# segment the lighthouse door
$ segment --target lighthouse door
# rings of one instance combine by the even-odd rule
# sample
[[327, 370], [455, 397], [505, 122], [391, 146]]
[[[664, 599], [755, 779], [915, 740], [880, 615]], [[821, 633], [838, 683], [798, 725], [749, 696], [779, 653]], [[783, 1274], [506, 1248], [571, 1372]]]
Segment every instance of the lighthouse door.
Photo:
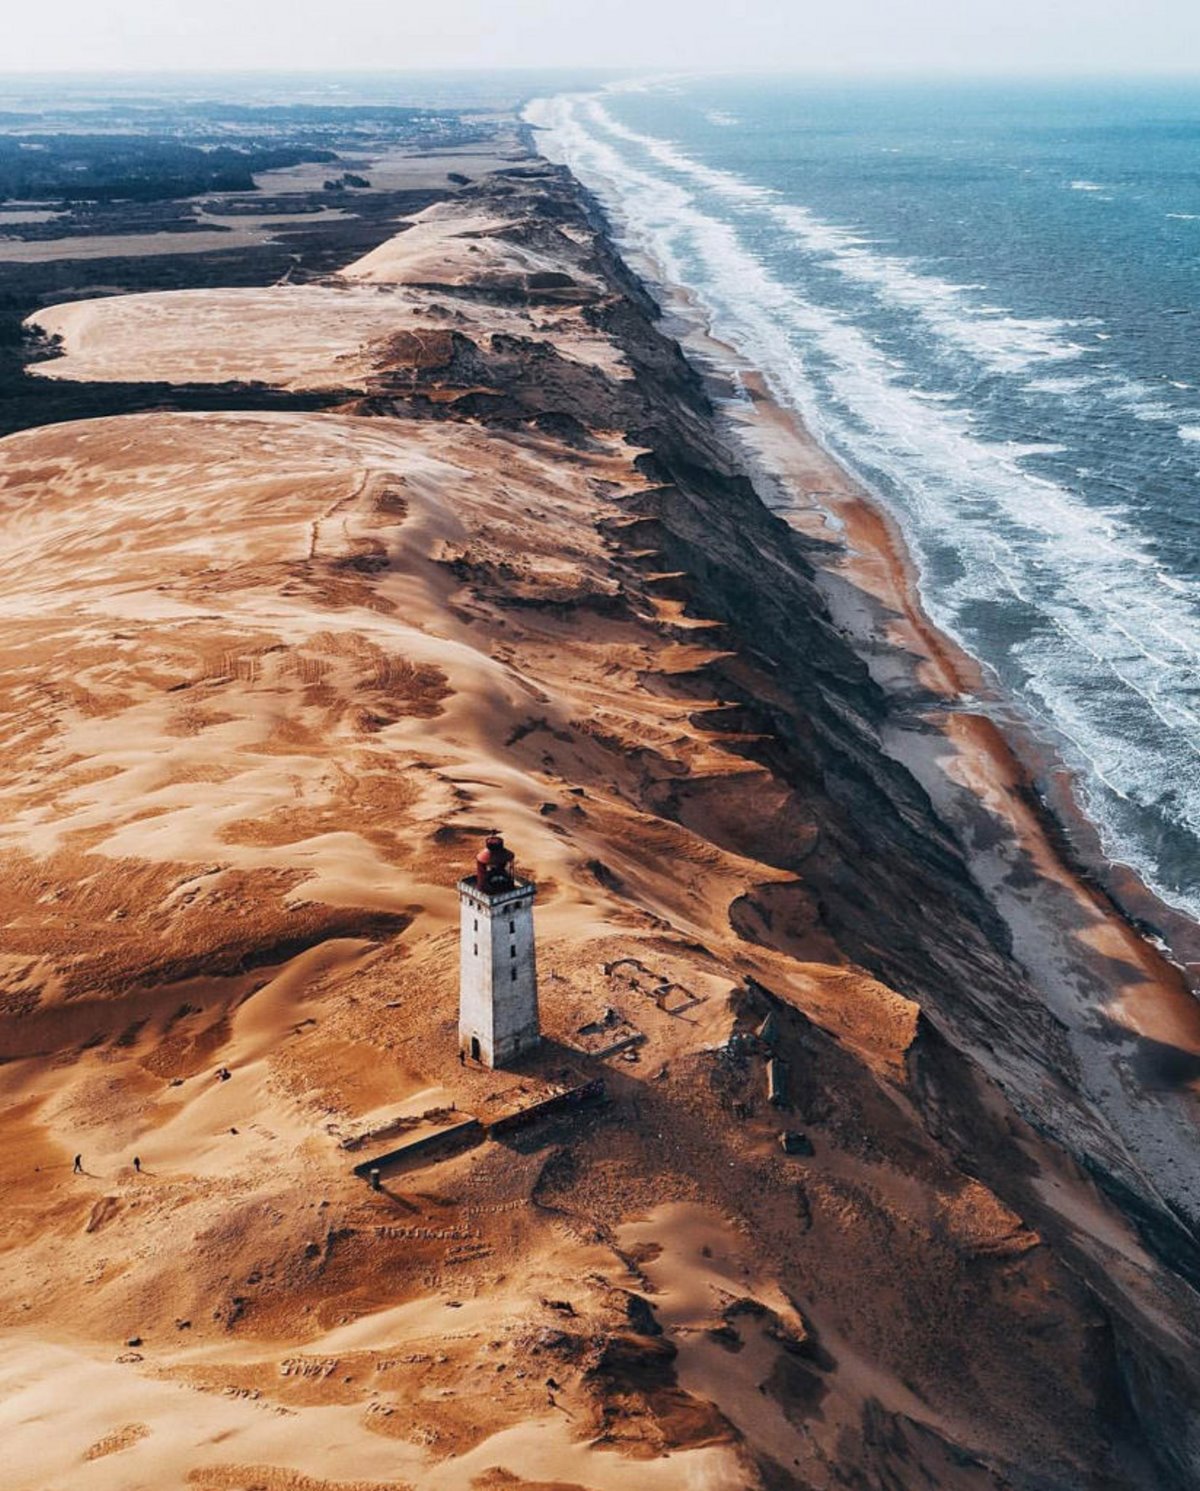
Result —
[[477, 1036], [472, 1036], [470, 1045], [471, 1049], [471, 1057], [476, 1062], [481, 1062], [481, 1049], [480, 1042]]

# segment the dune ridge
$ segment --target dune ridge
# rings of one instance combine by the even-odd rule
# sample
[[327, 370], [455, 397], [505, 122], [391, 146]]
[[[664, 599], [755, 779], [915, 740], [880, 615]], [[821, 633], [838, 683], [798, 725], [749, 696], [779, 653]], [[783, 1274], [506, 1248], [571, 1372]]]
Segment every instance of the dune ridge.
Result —
[[[322, 285], [80, 302], [37, 315], [65, 353], [39, 375], [120, 379], [135, 357], [157, 378], [342, 390], [335, 410], [134, 414], [28, 430], [0, 442], [0, 700], [9, 726], [3, 764], [2, 1089], [10, 1224], [0, 1258], [0, 1419], [16, 1487], [532, 1489], [1187, 1486], [1196, 1469], [1197, 1252], [1187, 1214], [1083, 1080], [1072, 1034], [952, 823], [888, 744], [898, 707], [829, 606], [829, 547], [769, 511], [720, 428], [702, 378], [657, 325], [657, 307], [610, 248], [599, 213], [569, 176], [532, 159], [467, 189]], [[481, 1072], [456, 1061], [456, 879], [494, 824], [537, 880], [545, 1051], [521, 1073]], [[504, 1112], [558, 1083], [598, 1077], [606, 1101], [387, 1179], [377, 1194], [351, 1175], [364, 1136]], [[1098, 991], [1178, 1012], [1159, 1033], [1184, 1068], [1160, 1103], [1165, 1134], [1191, 1119], [1190, 1026], [1166, 970], [1100, 938], [1079, 963]], [[590, 1054], [582, 1032], [612, 1013], [645, 1039], [610, 1058]], [[1013, 838], [1009, 784], [972, 830]], [[783, 1062], [788, 1106], [767, 1103], [764, 1066]]]

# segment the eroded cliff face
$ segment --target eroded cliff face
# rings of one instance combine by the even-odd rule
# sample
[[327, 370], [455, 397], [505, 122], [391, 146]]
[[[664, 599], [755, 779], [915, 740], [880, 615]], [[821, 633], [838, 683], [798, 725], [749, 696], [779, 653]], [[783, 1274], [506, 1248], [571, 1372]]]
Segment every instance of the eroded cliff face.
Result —
[[[28, 1484], [130, 1485], [130, 1471], [203, 1488], [431, 1487], [1150, 1487], [1193, 1484], [1198, 1466], [1196, 1245], [1078, 1082], [1075, 1051], [1049, 999], [1013, 956], [1008, 925], [973, 876], [965, 844], [883, 744], [895, 707], [828, 613], [814, 568], [829, 556], [765, 508], [718, 428], [703, 385], [612, 248], [595, 207], [567, 175], [532, 160], [440, 205], [327, 284], [304, 287], [308, 335], [278, 350], [294, 301], [257, 290], [251, 323], [209, 291], [191, 342], [152, 339], [178, 308], [98, 302], [50, 317], [66, 351], [53, 376], [113, 377], [106, 333], [146, 347], [157, 380], [250, 379], [259, 355], [286, 387], [343, 392], [334, 412], [154, 413], [28, 431], [0, 443], [0, 691], [10, 730], [3, 765], [6, 1184], [14, 1201], [0, 1284], [18, 1417], [54, 1393], [56, 1430]], [[455, 879], [491, 825], [500, 823], [536, 879], [546, 1052], [520, 1075], [457, 1063]], [[602, 1076], [607, 1099], [364, 1188], [350, 1167], [406, 1128], [507, 1111], [559, 1082]], [[606, 1031], [643, 1039], [605, 1058]], [[784, 1103], [766, 1099], [774, 1060]]]

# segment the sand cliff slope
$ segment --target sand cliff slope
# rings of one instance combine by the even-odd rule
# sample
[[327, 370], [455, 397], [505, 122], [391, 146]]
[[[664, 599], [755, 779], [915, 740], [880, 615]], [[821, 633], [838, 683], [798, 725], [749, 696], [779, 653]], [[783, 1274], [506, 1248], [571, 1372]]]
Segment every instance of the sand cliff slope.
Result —
[[[879, 746], [889, 705], [823, 609], [803, 543], [764, 509], [719, 442], [703, 392], [568, 178], [531, 166], [440, 205], [328, 285], [82, 303], [39, 317], [67, 353], [40, 372], [102, 379], [144, 360], [157, 377], [346, 389], [336, 413], [150, 413], [47, 427], [0, 441], [1, 1083], [8, 1224], [0, 1250], [0, 1425], [13, 1486], [277, 1491], [936, 1487], [1121, 1488], [1187, 1484], [1195, 1459], [1195, 1246], [1112, 1131], [1075, 1089], [1071, 1049], [925, 792]], [[457, 880], [490, 827], [501, 826], [536, 882], [545, 1050], [519, 1071], [490, 1073], [456, 1060]], [[393, 1166], [373, 1193], [351, 1168], [406, 1135], [509, 1114], [540, 1096], [601, 1077], [605, 1097], [428, 1163]], [[783, 1104], [767, 1102], [768, 1061], [781, 1062]]]

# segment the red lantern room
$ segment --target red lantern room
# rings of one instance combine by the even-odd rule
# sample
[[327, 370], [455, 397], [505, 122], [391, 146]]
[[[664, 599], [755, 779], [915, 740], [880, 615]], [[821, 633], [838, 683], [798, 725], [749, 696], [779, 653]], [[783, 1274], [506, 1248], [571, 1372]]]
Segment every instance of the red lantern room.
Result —
[[492, 894], [512, 889], [515, 885], [513, 870], [515, 855], [505, 844], [502, 836], [497, 830], [487, 836], [484, 848], [477, 855], [475, 869], [476, 884], [479, 890]]

